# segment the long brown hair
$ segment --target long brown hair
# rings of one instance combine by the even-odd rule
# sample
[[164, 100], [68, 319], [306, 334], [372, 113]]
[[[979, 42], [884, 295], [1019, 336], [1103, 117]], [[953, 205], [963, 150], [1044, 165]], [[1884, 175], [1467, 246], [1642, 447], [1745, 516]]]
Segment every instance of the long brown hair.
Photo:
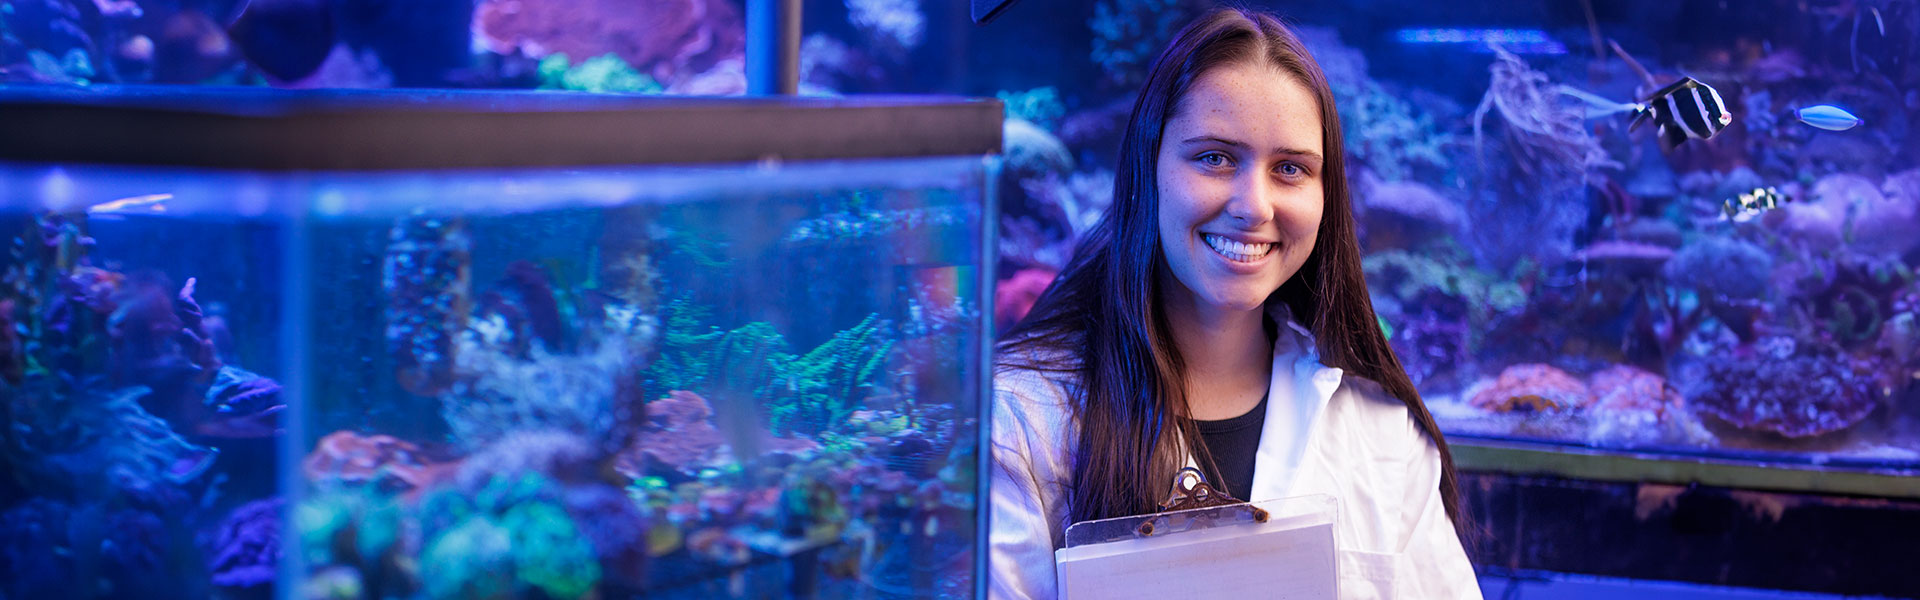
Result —
[[1073, 461], [1069, 501], [1072, 522], [1141, 514], [1153, 511], [1186, 453], [1180, 440], [1191, 440], [1200, 459], [1211, 459], [1191, 421], [1185, 418], [1184, 365], [1159, 301], [1160, 282], [1171, 281], [1157, 226], [1158, 203], [1155, 164], [1167, 120], [1196, 79], [1209, 68], [1245, 61], [1263, 61], [1298, 79], [1317, 97], [1323, 132], [1325, 206], [1315, 248], [1298, 273], [1279, 288], [1267, 302], [1282, 301], [1314, 336], [1322, 363], [1376, 382], [1406, 404], [1414, 419], [1438, 446], [1444, 468], [1440, 488], [1448, 517], [1465, 532], [1449, 447], [1378, 325], [1365, 284], [1346, 175], [1340, 122], [1326, 77], [1296, 36], [1273, 15], [1245, 9], [1215, 9], [1184, 28], [1154, 63], [1132, 111], [1120, 153], [1111, 208], [1078, 244], [1073, 258], [1024, 319], [1002, 336], [997, 367], [1024, 368], [1072, 375], [1080, 387], [1072, 404], [1079, 431]]

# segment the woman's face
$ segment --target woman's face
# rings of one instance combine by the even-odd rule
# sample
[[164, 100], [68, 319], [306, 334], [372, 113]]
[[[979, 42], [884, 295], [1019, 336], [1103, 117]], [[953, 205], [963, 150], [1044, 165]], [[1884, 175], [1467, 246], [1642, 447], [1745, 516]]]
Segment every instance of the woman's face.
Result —
[[1166, 124], [1157, 158], [1158, 221], [1162, 249], [1178, 285], [1168, 288], [1175, 302], [1203, 311], [1257, 311], [1266, 299], [1301, 268], [1314, 247], [1324, 207], [1322, 130], [1317, 101], [1305, 85], [1276, 68], [1251, 61], [1215, 67], [1199, 75]]

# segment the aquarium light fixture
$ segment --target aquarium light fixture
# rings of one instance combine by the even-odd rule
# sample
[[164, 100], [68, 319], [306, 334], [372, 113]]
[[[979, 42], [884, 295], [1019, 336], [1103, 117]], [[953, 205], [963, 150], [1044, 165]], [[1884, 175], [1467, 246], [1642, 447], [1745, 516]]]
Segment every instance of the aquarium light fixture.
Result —
[[1508, 51], [1520, 54], [1563, 54], [1567, 52], [1564, 45], [1548, 36], [1546, 32], [1536, 29], [1475, 29], [1453, 28], [1409, 28], [1399, 30], [1395, 36], [1400, 42], [1410, 44], [1442, 44], [1465, 45], [1468, 49], [1478, 52], [1491, 52], [1491, 46], [1496, 45]]

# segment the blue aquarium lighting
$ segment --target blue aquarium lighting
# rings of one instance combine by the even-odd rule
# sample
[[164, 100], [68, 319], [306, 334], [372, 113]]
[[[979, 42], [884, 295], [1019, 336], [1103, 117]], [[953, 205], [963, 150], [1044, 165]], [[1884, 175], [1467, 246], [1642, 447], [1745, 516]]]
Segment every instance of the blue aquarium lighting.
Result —
[[1475, 29], [1453, 28], [1409, 28], [1400, 30], [1395, 34], [1399, 42], [1410, 44], [1465, 44], [1469, 49], [1479, 52], [1490, 52], [1490, 45], [1496, 44], [1509, 51], [1520, 54], [1566, 54], [1566, 47], [1549, 36], [1545, 31], [1534, 29]]

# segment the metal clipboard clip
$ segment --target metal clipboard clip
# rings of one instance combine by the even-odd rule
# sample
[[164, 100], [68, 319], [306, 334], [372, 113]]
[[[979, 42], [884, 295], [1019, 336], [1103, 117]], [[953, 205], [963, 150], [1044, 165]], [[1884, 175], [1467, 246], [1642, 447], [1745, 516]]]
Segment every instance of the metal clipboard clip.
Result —
[[[1270, 516], [1268, 511], [1215, 488], [1207, 481], [1203, 473], [1194, 467], [1185, 467], [1175, 474], [1169, 498], [1159, 504], [1162, 513], [1143, 520], [1135, 530], [1139, 537], [1153, 536], [1156, 531], [1189, 530], [1199, 527], [1209, 527], [1238, 522], [1266, 523]], [[1219, 508], [1211, 511], [1194, 511], [1202, 508]]]

